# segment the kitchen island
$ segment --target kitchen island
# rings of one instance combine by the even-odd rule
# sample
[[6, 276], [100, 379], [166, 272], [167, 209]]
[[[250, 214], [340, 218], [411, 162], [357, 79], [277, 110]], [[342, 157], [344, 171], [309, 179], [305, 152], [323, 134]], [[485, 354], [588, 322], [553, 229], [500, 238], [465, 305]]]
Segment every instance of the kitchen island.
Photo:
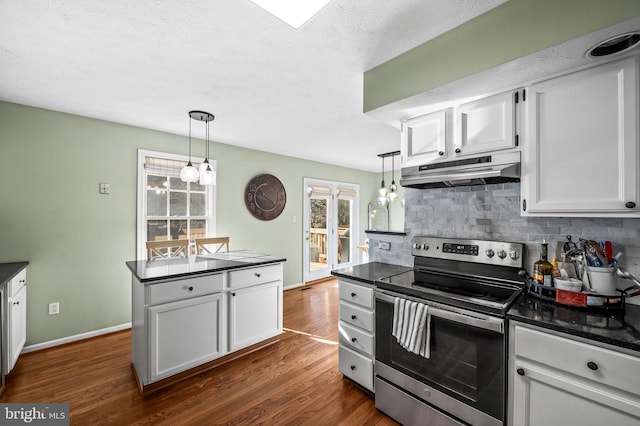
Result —
[[125, 263], [132, 274], [132, 366], [141, 394], [146, 394], [274, 343], [282, 332], [282, 314], [283, 258], [242, 250], [201, 256], [192, 256], [181, 258], [131, 261]]

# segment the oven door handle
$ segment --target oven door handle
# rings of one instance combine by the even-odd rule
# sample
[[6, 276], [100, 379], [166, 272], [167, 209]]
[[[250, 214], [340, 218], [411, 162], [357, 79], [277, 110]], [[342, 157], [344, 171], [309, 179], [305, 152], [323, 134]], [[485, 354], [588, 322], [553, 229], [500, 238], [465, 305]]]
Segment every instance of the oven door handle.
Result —
[[435, 306], [427, 301], [410, 297], [404, 295], [387, 292], [375, 289], [375, 298], [388, 303], [394, 304], [395, 297], [398, 297], [424, 304], [428, 306], [428, 314], [433, 317], [437, 317], [464, 324], [504, 334], [504, 319], [497, 318], [448, 306], [444, 309]]

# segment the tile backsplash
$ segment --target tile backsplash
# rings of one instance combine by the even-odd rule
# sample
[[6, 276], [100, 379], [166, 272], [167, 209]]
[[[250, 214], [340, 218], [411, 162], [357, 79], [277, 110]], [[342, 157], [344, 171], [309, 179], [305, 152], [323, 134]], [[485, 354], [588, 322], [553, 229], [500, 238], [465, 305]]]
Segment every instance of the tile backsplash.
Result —
[[[539, 245], [544, 238], [549, 244], [549, 261], [555, 256], [558, 242], [564, 242], [569, 234], [575, 242], [580, 238], [596, 240], [609, 240], [624, 249], [620, 264], [640, 279], [640, 218], [583, 218], [571, 217], [533, 218], [520, 216], [520, 183], [507, 183], [493, 185], [430, 189], [419, 189], [405, 188], [405, 236], [370, 234], [370, 260], [412, 266], [411, 243], [413, 235], [426, 235], [459, 238], [470, 238], [519, 242], [526, 243], [525, 269], [531, 272], [533, 264], [539, 257]], [[376, 246], [381, 241], [389, 242], [392, 248], [388, 251], [377, 250]]]

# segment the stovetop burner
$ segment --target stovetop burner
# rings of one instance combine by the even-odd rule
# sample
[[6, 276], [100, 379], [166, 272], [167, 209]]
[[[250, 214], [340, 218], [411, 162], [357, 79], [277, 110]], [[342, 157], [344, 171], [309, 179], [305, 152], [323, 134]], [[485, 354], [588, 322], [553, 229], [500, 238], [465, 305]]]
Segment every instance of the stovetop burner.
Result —
[[376, 282], [377, 287], [433, 301], [486, 313], [503, 316], [524, 288], [524, 284], [518, 273], [522, 269], [524, 250], [524, 244], [474, 240], [448, 239], [432, 237], [414, 237], [413, 251], [414, 257], [414, 270], [387, 277]]

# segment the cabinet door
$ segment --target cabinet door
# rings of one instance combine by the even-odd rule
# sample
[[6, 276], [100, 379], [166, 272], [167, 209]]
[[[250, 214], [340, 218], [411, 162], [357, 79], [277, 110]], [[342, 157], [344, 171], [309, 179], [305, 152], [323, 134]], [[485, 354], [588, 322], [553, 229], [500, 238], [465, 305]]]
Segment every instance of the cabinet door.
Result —
[[13, 368], [26, 342], [26, 298], [27, 290], [26, 286], [22, 286], [16, 295], [10, 300], [9, 305], [10, 312], [9, 319], [10, 324], [9, 327], [10, 330], [8, 354], [8, 366], [7, 373]]
[[554, 370], [548, 370], [539, 366], [532, 366], [525, 363], [516, 363], [515, 367], [512, 393], [513, 403], [513, 417], [509, 423], [515, 426], [543, 426], [566, 425], [596, 426], [605, 425], [625, 425], [640, 424], [640, 402], [637, 397], [629, 398], [629, 394], [617, 394], [608, 388], [598, 389], [596, 384], [592, 386], [584, 382], [573, 380]]
[[282, 296], [281, 281], [270, 283], [236, 290], [231, 292], [229, 298], [229, 315], [230, 319], [229, 328], [230, 350], [234, 351], [282, 333]]
[[527, 110], [527, 139], [523, 147], [521, 212], [525, 215], [534, 215], [547, 213], [574, 214], [578, 216], [640, 216], [638, 185], [638, 73], [637, 58], [629, 58], [530, 86], [526, 103]]
[[148, 308], [150, 349], [149, 353], [150, 376], [151, 382], [164, 378], [217, 358], [223, 354], [221, 337], [222, 311], [223, 294], [216, 294], [155, 306]]
[[439, 160], [443, 160], [447, 158], [447, 148], [450, 144], [450, 139], [452, 136], [452, 109], [447, 109], [408, 120], [402, 124], [401, 145], [401, 155], [402, 167], [417, 166]]
[[455, 110], [455, 127], [456, 131], [454, 151], [455, 156], [477, 155], [482, 153], [511, 148], [515, 147], [515, 134], [514, 93], [508, 92], [461, 105]]

